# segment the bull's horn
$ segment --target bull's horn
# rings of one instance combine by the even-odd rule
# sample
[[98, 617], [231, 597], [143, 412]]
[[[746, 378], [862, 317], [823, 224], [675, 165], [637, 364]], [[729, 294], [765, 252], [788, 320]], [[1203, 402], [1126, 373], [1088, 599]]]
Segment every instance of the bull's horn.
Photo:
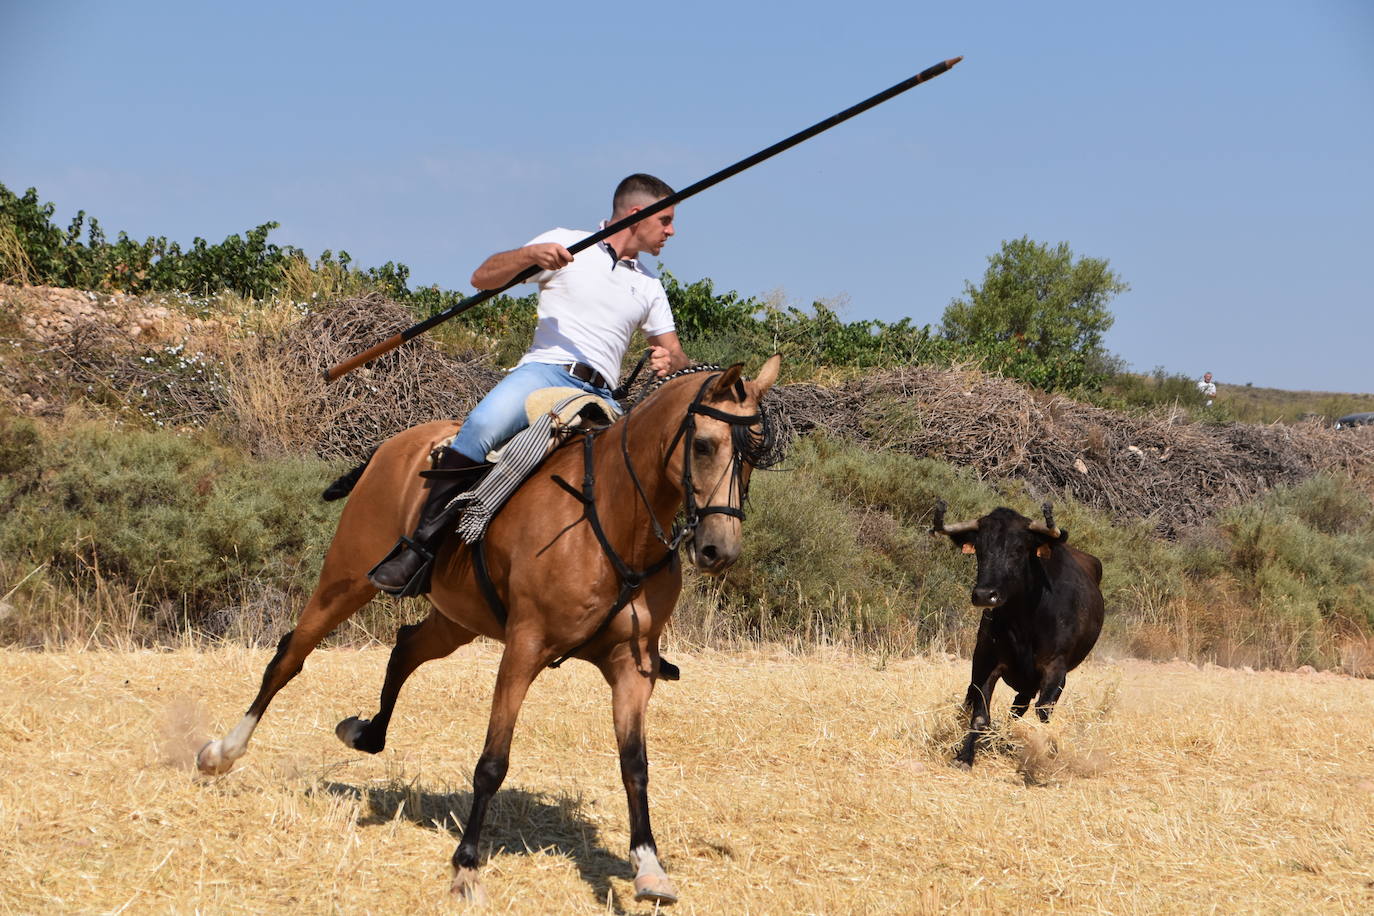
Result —
[[1054, 521], [1052, 505], [1049, 501], [1041, 505], [1045, 520], [1043, 524], [1036, 522], [1032, 522], [1028, 526], [1030, 530], [1047, 535], [1052, 538], [1058, 539], [1061, 535], [1061, 531]]
[[934, 509], [933, 526], [931, 530], [932, 534], [954, 535], [973, 531], [978, 529], [978, 520], [959, 523], [946, 527], [944, 523], [944, 516], [947, 506], [943, 500], [938, 500]]

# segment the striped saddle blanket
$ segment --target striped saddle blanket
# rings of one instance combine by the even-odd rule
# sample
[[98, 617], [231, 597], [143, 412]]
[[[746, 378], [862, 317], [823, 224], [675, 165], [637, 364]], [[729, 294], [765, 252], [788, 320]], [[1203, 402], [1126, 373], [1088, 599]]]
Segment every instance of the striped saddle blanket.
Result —
[[456, 499], [464, 505], [456, 528], [465, 543], [472, 544], [481, 539], [493, 517], [515, 491], [556, 447], [566, 441], [572, 430], [580, 426], [607, 426], [621, 412], [614, 403], [572, 387], [556, 387], [537, 390], [526, 399], [525, 408], [530, 425], [487, 456], [494, 463], [491, 471], [471, 490]]

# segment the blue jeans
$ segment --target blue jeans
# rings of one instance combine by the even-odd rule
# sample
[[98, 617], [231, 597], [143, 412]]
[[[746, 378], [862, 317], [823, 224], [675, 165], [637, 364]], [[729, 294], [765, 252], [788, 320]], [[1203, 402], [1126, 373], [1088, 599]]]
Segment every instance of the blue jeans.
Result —
[[467, 417], [451, 447], [473, 461], [485, 463], [487, 454], [529, 425], [525, 410], [525, 399], [535, 390], [548, 387], [572, 387], [597, 395], [614, 403], [610, 390], [597, 387], [570, 374], [564, 366], [544, 363], [526, 363], [510, 371], [482, 400]]

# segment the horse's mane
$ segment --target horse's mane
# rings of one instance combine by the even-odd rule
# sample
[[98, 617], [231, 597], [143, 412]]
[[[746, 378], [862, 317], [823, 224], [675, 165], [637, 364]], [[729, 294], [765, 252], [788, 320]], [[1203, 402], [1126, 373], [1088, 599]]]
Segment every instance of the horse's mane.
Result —
[[636, 406], [660, 389], [666, 384], [684, 377], [703, 372], [723, 372], [725, 367], [715, 364], [693, 364], [661, 378], [651, 379], [644, 387], [641, 393], [632, 406]]

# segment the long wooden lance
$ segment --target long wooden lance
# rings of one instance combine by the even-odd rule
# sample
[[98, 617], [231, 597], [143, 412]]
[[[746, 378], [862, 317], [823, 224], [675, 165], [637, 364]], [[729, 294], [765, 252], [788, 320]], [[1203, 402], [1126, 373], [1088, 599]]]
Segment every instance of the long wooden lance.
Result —
[[[939, 63], [869, 98], [744, 159], [603, 228], [570, 246], [567, 250], [574, 255], [619, 232], [712, 186], [894, 97], [945, 72], [963, 59], [959, 56]], [[327, 381], [333, 381], [445, 321], [531, 278], [543, 268], [532, 265], [498, 288], [481, 291], [388, 338], [364, 351], [326, 370], [323, 375]]]

